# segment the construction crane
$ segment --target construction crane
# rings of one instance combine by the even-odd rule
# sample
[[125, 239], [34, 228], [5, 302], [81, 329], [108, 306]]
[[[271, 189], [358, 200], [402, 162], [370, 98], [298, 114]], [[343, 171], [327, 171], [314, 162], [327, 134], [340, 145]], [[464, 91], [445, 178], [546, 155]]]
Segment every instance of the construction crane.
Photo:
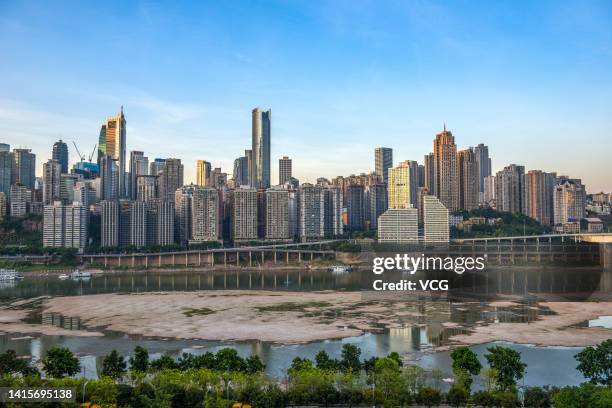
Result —
[[75, 142], [73, 140], [73, 144], [76, 150], [81, 162], [85, 161], [85, 156], [81, 154], [81, 153], [78, 148]]
[[[86, 157], [85, 155], [81, 154], [81, 153], [78, 147], [74, 141], [73, 140], [73, 144], [76, 150], [81, 162], [84, 162]], [[96, 150], [97, 144], [95, 144], [93, 149], [89, 157], [89, 162], [92, 162], [92, 160]]]

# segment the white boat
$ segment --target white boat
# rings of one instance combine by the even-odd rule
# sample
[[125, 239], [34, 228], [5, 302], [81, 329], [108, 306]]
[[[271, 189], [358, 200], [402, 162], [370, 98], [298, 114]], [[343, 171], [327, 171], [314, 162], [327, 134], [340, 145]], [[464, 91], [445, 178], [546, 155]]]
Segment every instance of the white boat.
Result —
[[12, 281], [19, 280], [23, 279], [23, 276], [19, 275], [14, 269], [6, 269], [2, 268], [1, 270], [0, 268], [0, 281]]
[[89, 278], [91, 277], [91, 273], [86, 271], [75, 271], [69, 276], [73, 279], [84, 279]]
[[332, 266], [328, 269], [330, 272], [337, 273], [341, 273], [350, 272], [352, 271], [352, 267], [343, 265], [336, 265]]
[[67, 274], [61, 274], [57, 277], [61, 280], [64, 280], [69, 278], [70, 276]]

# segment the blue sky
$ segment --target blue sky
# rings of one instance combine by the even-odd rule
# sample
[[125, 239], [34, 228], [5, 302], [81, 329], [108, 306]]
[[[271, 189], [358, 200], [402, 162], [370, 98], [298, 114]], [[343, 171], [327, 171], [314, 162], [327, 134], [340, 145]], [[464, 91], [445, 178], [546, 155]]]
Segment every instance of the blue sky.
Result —
[[70, 143], [71, 159], [77, 159], [71, 142], [75, 140], [83, 152], [93, 149], [103, 119], [116, 113], [123, 104], [128, 124], [128, 150], [142, 150], [150, 157], [179, 157], [184, 161], [186, 181], [193, 181], [196, 159], [205, 159], [231, 173], [232, 163], [250, 144], [250, 110], [256, 106], [272, 109], [273, 183], [277, 178], [277, 159], [285, 154], [293, 158], [294, 175], [303, 181], [372, 171], [374, 146], [393, 146], [395, 162], [407, 159], [422, 161], [445, 122], [461, 148], [482, 142], [489, 145], [495, 171], [510, 163], [582, 178], [589, 191], [612, 190], [610, 119], [612, 115], [612, 1], [514, 1], [324, 1], [114, 2], [0, 1], [0, 141], [35, 150], [40, 164], [49, 157], [52, 143], [60, 137]]

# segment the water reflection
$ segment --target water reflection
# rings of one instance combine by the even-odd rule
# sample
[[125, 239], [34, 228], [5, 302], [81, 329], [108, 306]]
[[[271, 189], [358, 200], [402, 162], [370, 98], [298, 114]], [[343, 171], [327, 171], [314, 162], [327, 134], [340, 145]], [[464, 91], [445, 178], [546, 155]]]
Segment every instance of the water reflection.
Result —
[[46, 325], [53, 326], [63, 328], [69, 330], [81, 330], [81, 322], [79, 317], [75, 317], [65, 316], [58, 313], [42, 313], [41, 324]]
[[[27, 278], [9, 287], [0, 287], [0, 300], [15, 298], [28, 298], [46, 295], [82, 295], [107, 293], [241, 289], [250, 289], [304, 291], [335, 290], [357, 291], [371, 288], [373, 279], [377, 278], [371, 271], [361, 269], [347, 274], [332, 274], [324, 270], [250, 271], [231, 270], [223, 271], [197, 271], [162, 273], [136, 271], [99, 275], [87, 280], [61, 280], [53, 278]], [[595, 292], [610, 293], [610, 288], [602, 287], [602, 282], [612, 281], [609, 270], [605, 272], [598, 268], [514, 268], [490, 268], [484, 273], [466, 273], [462, 275], [443, 271], [418, 272], [412, 279], [448, 279], [450, 284], [449, 296], [473, 296], [480, 299], [508, 295], [528, 296], [535, 294], [566, 296], [574, 300], [587, 299]], [[389, 282], [405, 279], [401, 272], [385, 272], [385, 280]]]

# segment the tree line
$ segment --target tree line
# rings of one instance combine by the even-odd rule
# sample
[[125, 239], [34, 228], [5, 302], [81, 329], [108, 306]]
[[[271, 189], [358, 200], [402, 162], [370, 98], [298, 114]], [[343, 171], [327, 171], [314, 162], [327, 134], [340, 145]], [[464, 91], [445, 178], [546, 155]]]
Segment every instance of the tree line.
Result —
[[[227, 348], [198, 355], [183, 353], [176, 359], [164, 354], [159, 359], [151, 359], [147, 350], [138, 345], [127, 359], [114, 350], [103, 358], [99, 380], [86, 380], [74, 377], [81, 369], [78, 358], [68, 349], [59, 347], [50, 348], [42, 360], [42, 373], [10, 350], [0, 354], [0, 387], [68, 387], [76, 389], [77, 403], [65, 403], [61, 406], [78, 406], [78, 402], [87, 401], [103, 407], [229, 407], [238, 402], [261, 408], [283, 407], [292, 405], [406, 407], [415, 404], [431, 407], [445, 403], [452, 406], [511, 407], [601, 408], [612, 406], [612, 339], [597, 346], [588, 347], [576, 355], [577, 369], [590, 381], [575, 387], [519, 387], [517, 382], [525, 376], [526, 364], [522, 362], [520, 353], [508, 347], [498, 346], [489, 347], [484, 357], [488, 367], [483, 367], [476, 354], [467, 347], [456, 347], [451, 354], [454, 380], [449, 388], [444, 386], [442, 372], [436, 369], [427, 370], [415, 365], [404, 365], [398, 353], [362, 360], [360, 348], [351, 344], [343, 344], [340, 359], [331, 358], [325, 351], [319, 351], [312, 360], [298, 357], [293, 360], [284, 378], [271, 378], [264, 373], [265, 366], [258, 356], [241, 357], [235, 349]], [[477, 375], [484, 380], [484, 388], [472, 393], [472, 385]]]

